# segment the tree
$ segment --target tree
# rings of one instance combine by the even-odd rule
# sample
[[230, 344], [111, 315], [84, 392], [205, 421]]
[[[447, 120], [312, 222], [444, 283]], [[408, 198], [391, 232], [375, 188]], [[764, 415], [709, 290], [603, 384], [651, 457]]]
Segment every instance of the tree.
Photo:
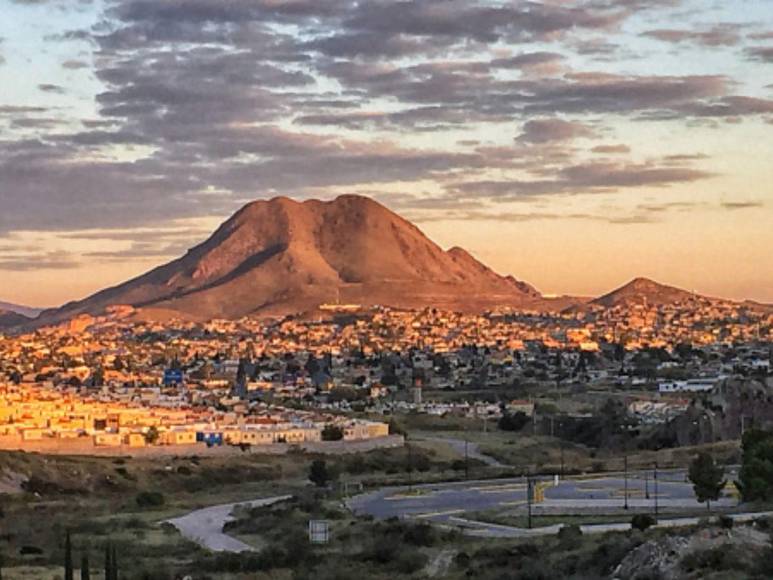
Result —
[[322, 430], [321, 435], [321, 439], [324, 441], [338, 441], [344, 438], [344, 433], [341, 427], [331, 424], [326, 424]]
[[145, 434], [145, 440], [148, 445], [154, 445], [158, 440], [160, 435], [158, 430], [155, 426], [151, 426]]
[[64, 580], [73, 580], [74, 578], [72, 556], [72, 550], [70, 533], [71, 532], [67, 531], [65, 541], [64, 569]]
[[505, 431], [512, 431], [516, 432], [522, 430], [530, 421], [530, 417], [521, 411], [512, 414], [504, 412], [498, 422], [499, 429]]
[[113, 567], [112, 562], [112, 555], [110, 543], [108, 542], [105, 547], [105, 553], [104, 576], [105, 580], [112, 580]]
[[740, 491], [743, 501], [767, 501], [773, 499], [773, 430], [749, 429], [743, 434], [742, 443], [742, 465], [736, 485]]
[[320, 487], [325, 487], [331, 478], [325, 460], [319, 459], [315, 459], [311, 464], [309, 474], [309, 480], [317, 486]]
[[711, 455], [706, 452], [701, 452], [695, 458], [689, 466], [688, 476], [693, 485], [695, 494], [699, 502], [706, 502], [708, 511], [710, 511], [710, 503], [719, 499], [722, 490], [726, 483], [724, 479], [724, 471], [723, 467], [717, 465]]

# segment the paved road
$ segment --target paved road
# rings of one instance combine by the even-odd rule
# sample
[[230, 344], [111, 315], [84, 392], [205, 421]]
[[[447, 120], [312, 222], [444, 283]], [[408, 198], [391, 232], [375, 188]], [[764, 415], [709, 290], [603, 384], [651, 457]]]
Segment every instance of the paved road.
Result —
[[462, 456], [465, 456], [465, 446], [467, 447], [466, 452], [468, 458], [480, 461], [486, 465], [492, 467], [504, 468], [509, 466], [501, 463], [493, 457], [482, 453], [479, 448], [478, 444], [461, 439], [448, 437], [434, 436], [421, 436], [418, 440], [436, 441], [450, 445], [454, 450]]
[[223, 504], [200, 509], [180, 517], [166, 521], [178, 529], [183, 536], [213, 551], [241, 552], [254, 550], [253, 547], [224, 533], [223, 528], [226, 523], [233, 520], [232, 512], [236, 506], [255, 507], [265, 506], [289, 499], [293, 496], [282, 496], [260, 499], [252, 501]]
[[[512, 510], [526, 503], [526, 478], [514, 478], [483, 481], [436, 484], [408, 487], [390, 487], [351, 498], [348, 503], [355, 513], [368, 514], [380, 519], [393, 518], [420, 518], [437, 523], [444, 523], [465, 513], [493, 510]], [[545, 501], [535, 505], [535, 511], [542, 513], [584, 513], [621, 508], [624, 503], [625, 478], [614, 476], [607, 476], [590, 479], [566, 480], [545, 489]], [[659, 477], [657, 498], [659, 509], [699, 509], [703, 507], [694, 497], [692, 486], [684, 481], [684, 472], [670, 472], [667, 477]], [[654, 508], [655, 498], [653, 481], [631, 477], [628, 481], [628, 503], [631, 508]], [[724, 498], [712, 504], [718, 507], [735, 505], [735, 499]]]

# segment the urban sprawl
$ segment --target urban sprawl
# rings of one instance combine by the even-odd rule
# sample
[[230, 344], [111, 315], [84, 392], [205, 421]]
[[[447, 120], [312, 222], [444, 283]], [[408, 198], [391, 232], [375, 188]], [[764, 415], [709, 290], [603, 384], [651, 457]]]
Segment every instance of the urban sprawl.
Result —
[[[534, 401], [516, 399], [488, 401], [474, 397], [475, 390], [530, 384], [609, 388], [636, 386], [642, 394], [629, 402], [628, 409], [646, 421], [662, 421], [685, 409], [689, 392], [710, 390], [723, 378], [742, 376], [766, 377], [770, 374], [773, 313], [742, 304], [698, 298], [669, 305], [638, 304], [612, 308], [589, 307], [562, 313], [529, 312], [502, 310], [475, 315], [434, 310], [405, 311], [379, 307], [364, 309], [353, 306], [328, 306], [319, 319], [298, 319], [152, 323], [135, 321], [132, 307], [111, 307], [104, 316], [83, 315], [67, 323], [16, 336], [0, 336], [0, 447], [20, 448], [40, 442], [54, 442], [63, 448], [86, 442], [96, 448], [114, 447], [249, 446], [385, 439], [389, 432], [388, 416], [400, 411], [496, 418], [507, 412], [535, 413]], [[467, 400], [436, 400], [427, 395], [444, 391], [472, 393]]]

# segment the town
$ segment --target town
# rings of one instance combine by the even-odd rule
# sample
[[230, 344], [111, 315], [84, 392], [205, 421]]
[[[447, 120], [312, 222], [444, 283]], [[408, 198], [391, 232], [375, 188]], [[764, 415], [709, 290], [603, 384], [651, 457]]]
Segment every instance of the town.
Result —
[[133, 321], [131, 307], [113, 307], [102, 317], [83, 315], [61, 325], [0, 339], [0, 446], [7, 448], [79, 449], [165, 447], [179, 449], [228, 445], [240, 447], [329, 441], [388, 440], [390, 415], [408, 412], [500, 419], [505, 413], [535, 414], [535, 400], [565, 388], [569, 394], [591, 390], [628, 393], [628, 412], [646, 423], [665, 422], [687, 409], [690, 393], [712, 390], [721, 380], [731, 377], [766, 379], [770, 373], [773, 314], [750, 306], [699, 298], [685, 303], [549, 313], [502, 311], [473, 315], [428, 309], [413, 311], [378, 307], [370, 309], [333, 305], [315, 319], [262, 320], [249, 318], [232, 321], [151, 323]]

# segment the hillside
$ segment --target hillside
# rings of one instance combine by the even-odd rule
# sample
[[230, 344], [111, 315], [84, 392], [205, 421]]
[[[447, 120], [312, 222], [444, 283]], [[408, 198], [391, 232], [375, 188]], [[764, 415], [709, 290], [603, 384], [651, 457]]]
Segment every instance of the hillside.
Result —
[[98, 314], [110, 305], [125, 304], [140, 308], [140, 316], [148, 318], [176, 316], [197, 320], [240, 317], [253, 314], [270, 315], [313, 311], [321, 304], [334, 302], [414, 308], [429, 306], [474, 311], [502, 304], [516, 306], [541, 298], [539, 292], [526, 283], [497, 274], [458, 247], [445, 252], [412, 224], [369, 198], [347, 195], [328, 202], [316, 200], [297, 202], [283, 197], [249, 203], [220, 226], [208, 240], [188, 251], [184, 256], [125, 283], [40, 315], [39, 324], [56, 322], [83, 313]]
[[634, 304], [662, 305], [685, 301], [693, 297], [693, 293], [677, 288], [661, 284], [649, 279], [640, 277], [611, 292], [593, 300], [589, 304], [607, 308], [624, 307]]
[[14, 304], [12, 303], [0, 301], [0, 311], [5, 311], [20, 314], [28, 318], [34, 318], [42, 312], [43, 308], [36, 308]]

